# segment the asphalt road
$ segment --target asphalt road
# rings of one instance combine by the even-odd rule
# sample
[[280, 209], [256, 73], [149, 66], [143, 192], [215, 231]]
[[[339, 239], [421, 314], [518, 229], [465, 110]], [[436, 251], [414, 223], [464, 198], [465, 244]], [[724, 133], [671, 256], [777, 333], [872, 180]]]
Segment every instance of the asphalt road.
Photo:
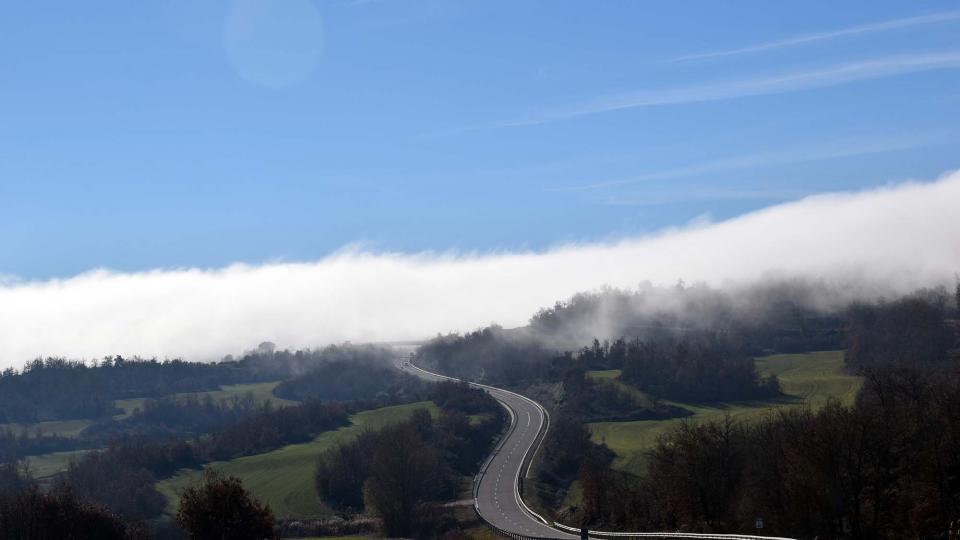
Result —
[[[539, 520], [524, 504], [517, 495], [517, 482], [528, 473], [524, 465], [525, 456], [538, 441], [538, 436], [548, 419], [538, 404], [518, 394], [492, 387], [470, 383], [486, 390], [509, 411], [511, 418], [511, 428], [487, 463], [485, 471], [476, 488], [476, 502], [477, 510], [485, 520], [504, 531], [534, 537], [557, 539], [575, 539], [580, 537], [559, 531]], [[425, 379], [438, 381], [451, 378], [426, 371], [400, 360], [398, 367]]]

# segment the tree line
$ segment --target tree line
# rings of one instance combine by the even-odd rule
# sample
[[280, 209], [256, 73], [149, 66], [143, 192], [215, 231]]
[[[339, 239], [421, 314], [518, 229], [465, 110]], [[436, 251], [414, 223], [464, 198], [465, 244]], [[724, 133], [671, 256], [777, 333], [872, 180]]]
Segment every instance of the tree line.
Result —
[[377, 349], [366, 351], [362, 349], [350, 358], [338, 358], [324, 361], [302, 374], [283, 381], [274, 389], [273, 394], [279, 397], [294, 400], [314, 398], [330, 401], [354, 401], [358, 400], [392, 402], [409, 401], [415, 394], [423, 392], [427, 384], [416, 377], [397, 369]]
[[113, 405], [114, 400], [130, 398], [157, 398], [174, 394], [218, 390], [221, 385], [273, 381], [294, 377], [326, 363], [354, 361], [382, 361], [392, 354], [387, 348], [370, 345], [333, 345], [316, 350], [276, 351], [272, 344], [265, 343], [237, 359], [230, 357], [215, 363], [190, 362], [179, 359], [167, 360], [114, 357], [108, 357], [90, 363], [62, 358], [39, 358], [26, 363], [22, 370], [7, 369], [0, 373], [0, 423], [28, 423], [53, 420], [107, 418], [120, 412]]
[[[638, 409], [631, 414], [637, 418], [664, 416], [664, 409], [655, 403], [636, 403], [634, 399], [612, 387], [582, 381], [585, 370], [621, 369], [620, 380], [656, 398], [690, 401], [712, 401], [768, 398], [780, 395], [780, 384], [775, 376], [761, 377], [756, 370], [750, 346], [737, 336], [710, 330], [695, 330], [680, 332], [647, 333], [644, 338], [604, 340], [594, 338], [590, 346], [580, 348], [576, 353], [560, 353], [536, 342], [514, 336], [498, 327], [490, 327], [462, 335], [439, 337], [420, 348], [418, 361], [441, 372], [462, 378], [471, 378], [492, 384], [524, 389], [536, 382], [564, 382], [566, 409], [572, 403], [580, 403], [584, 408], [573, 413], [600, 419], [603, 415], [589, 409], [607, 406], [610, 418], [630, 416], [630, 409]], [[679, 409], [673, 414], [684, 414]]]
[[234, 422], [189, 439], [179, 438], [157, 440], [143, 435], [126, 434], [110, 441], [105, 449], [90, 452], [72, 463], [57, 482], [69, 487], [85, 499], [95, 502], [126, 518], [145, 519], [156, 517], [163, 511], [165, 500], [155, 487], [157, 480], [171, 476], [183, 468], [197, 468], [206, 463], [265, 452], [290, 444], [307, 441], [319, 433], [347, 425], [349, 414], [355, 410], [348, 405], [311, 400], [299, 405], [275, 409], [266, 402], [253, 413]]
[[653, 396], [675, 400], [698, 402], [772, 398], [781, 395], [780, 383], [775, 375], [761, 377], [756, 369], [754, 360], [734, 338], [723, 334], [706, 331], [694, 331], [657, 340], [642, 341], [637, 339], [626, 342], [622, 339], [605, 348], [607, 356], [616, 356], [616, 362], [622, 366], [621, 380]]
[[811, 538], [942, 538], [951, 522], [960, 518], [960, 381], [956, 372], [932, 374], [905, 372], [886, 371], [870, 379], [853, 407], [832, 402], [819, 410], [789, 409], [752, 424], [727, 419], [705, 424], [686, 423], [661, 437], [649, 456], [649, 469], [639, 478], [612, 470], [606, 463], [583, 459], [578, 473], [584, 500], [575, 517], [582, 523], [599, 528], [630, 530], [680, 530], [696, 532], [751, 532], [756, 517], [764, 517], [766, 534]]

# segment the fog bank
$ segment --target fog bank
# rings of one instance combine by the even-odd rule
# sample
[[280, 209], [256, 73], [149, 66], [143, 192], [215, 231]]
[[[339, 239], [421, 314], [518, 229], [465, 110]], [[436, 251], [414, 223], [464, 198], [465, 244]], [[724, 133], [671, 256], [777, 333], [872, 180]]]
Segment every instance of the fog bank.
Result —
[[38, 355], [59, 355], [89, 359], [109, 354], [216, 359], [268, 339], [281, 347], [310, 347], [333, 342], [419, 339], [450, 331], [470, 330], [495, 321], [507, 327], [521, 325], [538, 309], [578, 292], [606, 285], [631, 289], [644, 280], [657, 284], [704, 282], [719, 287], [740, 286], [775, 276], [823, 279], [842, 284], [848, 296], [905, 292], [917, 287], [951, 283], [960, 266], [960, 171], [929, 183], [911, 183], [854, 193], [823, 194], [771, 207], [719, 223], [696, 225], [610, 243], [568, 245], [540, 252], [509, 252], [489, 254], [377, 253], [347, 249], [315, 262], [231, 266], [220, 269], [176, 269], [124, 274], [101, 269], [66, 279], [30, 282], [0, 281], [0, 366], [18, 366]]

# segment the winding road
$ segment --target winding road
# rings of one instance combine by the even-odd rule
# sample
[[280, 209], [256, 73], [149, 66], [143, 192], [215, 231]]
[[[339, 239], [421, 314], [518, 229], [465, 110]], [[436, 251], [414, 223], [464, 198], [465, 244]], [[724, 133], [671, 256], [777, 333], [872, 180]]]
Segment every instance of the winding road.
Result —
[[[520, 483], [529, 473], [529, 461], [539, 448], [539, 444], [549, 427], [549, 417], [543, 407], [529, 398], [507, 390], [468, 381], [470, 385], [487, 390], [510, 414], [510, 427], [476, 477], [474, 484], [474, 505], [477, 512], [486, 523], [512, 538], [544, 540], [580, 539], [577, 529], [561, 524], [550, 525], [548, 521], [529, 508], [520, 497]], [[678, 532], [614, 532], [590, 531], [590, 538], [662, 538], [713, 540], [795, 540], [791, 538], [733, 534], [688, 533]], [[436, 381], [459, 379], [430, 372], [412, 364], [407, 356], [399, 357], [396, 367], [427, 380]]]
[[[529, 466], [527, 456], [539, 442], [541, 434], [548, 428], [549, 419], [542, 407], [533, 400], [509, 391], [476, 383], [469, 383], [473, 386], [483, 388], [505, 407], [510, 416], [511, 426], [477, 476], [474, 487], [474, 502], [476, 510], [487, 523], [509, 534], [534, 538], [555, 539], [579, 539], [578, 535], [562, 532], [548, 525], [544, 519], [528, 508], [519, 496], [518, 483], [527, 475]], [[458, 379], [430, 372], [411, 364], [404, 358], [399, 361], [398, 367], [422, 378], [435, 381]]]

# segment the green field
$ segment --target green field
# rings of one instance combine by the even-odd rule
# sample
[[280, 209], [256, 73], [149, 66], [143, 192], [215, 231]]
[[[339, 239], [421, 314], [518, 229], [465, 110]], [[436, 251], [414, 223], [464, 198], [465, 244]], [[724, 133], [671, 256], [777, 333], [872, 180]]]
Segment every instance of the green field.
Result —
[[[276, 406], [286, 406], [296, 404], [296, 401], [279, 398], [273, 395], [273, 389], [282, 381], [273, 381], [271, 382], [228, 385], [223, 385], [220, 390], [190, 393], [173, 394], [174, 397], [196, 396], [201, 398], [208, 395], [217, 401], [222, 402], [231, 400], [236, 397], [241, 397], [250, 392], [258, 403], [269, 402]], [[133, 399], [116, 400], [113, 404], [124, 412], [113, 417], [118, 420], [130, 416], [135, 409], [142, 407], [144, 403], [152, 398], [131, 398]]]
[[33, 477], [39, 479], [49, 478], [55, 474], [66, 470], [71, 460], [79, 458], [90, 450], [77, 450], [71, 451], [57, 452], [28, 457], [24, 460], [27, 464]]
[[372, 540], [373, 537], [361, 536], [338, 536], [334, 537], [328, 536], [322, 537], [298, 537], [297, 540]]
[[[320, 434], [311, 442], [289, 445], [270, 452], [210, 464], [226, 474], [239, 477], [247, 488], [260, 500], [269, 504], [278, 518], [301, 518], [322, 517], [331, 513], [319, 500], [314, 489], [314, 473], [317, 456], [324, 451], [341, 443], [350, 441], [364, 430], [372, 430], [407, 419], [416, 409], [426, 408], [435, 416], [439, 413], [436, 407], [430, 400], [360, 412], [351, 417], [351, 425]], [[203, 472], [196, 470], [184, 470], [175, 476], [158, 483], [157, 488], [168, 499], [167, 513], [172, 514], [175, 510], [180, 492], [199, 479]]]
[[[226, 385], [222, 386], [220, 390], [192, 393], [173, 394], [177, 396], [195, 396], [202, 397], [208, 394], [218, 401], [227, 401], [251, 392], [258, 403], [269, 401], [276, 406], [285, 406], [294, 404], [298, 402], [275, 397], [271, 392], [281, 381], [261, 383]], [[0, 430], [7, 429], [19, 434], [25, 429], [31, 437], [39, 430], [43, 435], [56, 435], [75, 439], [86, 428], [95, 422], [91, 419], [73, 419], [71, 420], [58, 420], [24, 424], [14, 423], [0, 424]], [[123, 412], [113, 417], [119, 421], [131, 415], [135, 409], [142, 407], [149, 398], [132, 398], [114, 401], [114, 406]]]
[[650, 398], [640, 390], [630, 385], [623, 383], [615, 378], [621, 374], [620, 370], [615, 369], [613, 370], [606, 370], [590, 371], [586, 373], [587, 377], [601, 383], [614, 385], [627, 394], [632, 396], [634, 400], [637, 404], [652, 405]]
[[[779, 377], [785, 396], [776, 399], [710, 403], [665, 402], [683, 407], [694, 413], [689, 419], [694, 421], [717, 420], [728, 414], [739, 420], [747, 420], [764, 416], [781, 407], [792, 407], [808, 405], [812, 407], [822, 406], [829, 398], [835, 398], [844, 403], [852, 403], [861, 383], [860, 379], [843, 373], [843, 351], [827, 351], [801, 354], [784, 354], [758, 358], [756, 362], [758, 371], [763, 375], [775, 374]], [[667, 420], [647, 420], [627, 422], [603, 422], [589, 424], [593, 441], [606, 444], [616, 455], [613, 466], [618, 469], [636, 473], [643, 469], [645, 462], [645, 452], [655, 444], [657, 436], [684, 420], [676, 418]], [[612, 379], [619, 374], [616, 370], [590, 372], [590, 377]]]
[[372, 540], [372, 537], [368, 536], [298, 536], [296, 540]]
[[25, 429], [32, 438], [39, 429], [44, 435], [56, 435], [71, 438], [76, 438], [81, 431], [93, 423], [93, 420], [83, 419], [74, 419], [72, 420], [60, 420], [23, 424], [14, 423], [0, 424], [0, 429], [8, 429], [18, 434]]
[[587, 372], [587, 376], [592, 379], [601, 380], [610, 380], [614, 379], [620, 375], [621, 370], [617, 369], [613, 369], [611, 370], [599, 370]]
[[[279, 383], [279, 381], [261, 383], [228, 385], [222, 386], [220, 390], [194, 393], [175, 394], [175, 396], [186, 396], [193, 395], [200, 396], [209, 395], [219, 401], [226, 401], [251, 392], [258, 403], [270, 401], [276, 406], [284, 406], [296, 404], [298, 402], [274, 397], [272, 391]], [[32, 436], [39, 430], [46, 435], [58, 435], [64, 437], [75, 438], [87, 427], [93, 424], [93, 420], [85, 419], [50, 421], [27, 424], [0, 424], [0, 429], [9, 429], [17, 433], [25, 429]], [[26, 457], [25, 461], [29, 464], [34, 477], [43, 479], [65, 470], [71, 459], [82, 456], [87, 450], [59, 452]], [[137, 408], [141, 407], [150, 398], [134, 398], [114, 401], [114, 405], [124, 412], [113, 417], [118, 420], [128, 417]]]

